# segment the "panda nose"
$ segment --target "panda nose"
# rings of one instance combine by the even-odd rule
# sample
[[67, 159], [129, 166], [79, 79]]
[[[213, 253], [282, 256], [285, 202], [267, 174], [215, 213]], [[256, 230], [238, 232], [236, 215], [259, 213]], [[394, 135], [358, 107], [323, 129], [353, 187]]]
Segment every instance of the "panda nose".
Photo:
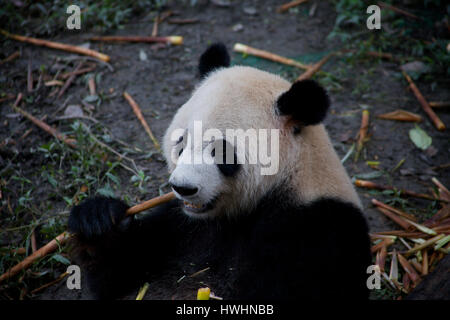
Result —
[[191, 196], [197, 193], [198, 192], [198, 188], [193, 186], [187, 185], [181, 186], [173, 184], [171, 184], [171, 186], [175, 192], [176, 191], [179, 194], [183, 196]]

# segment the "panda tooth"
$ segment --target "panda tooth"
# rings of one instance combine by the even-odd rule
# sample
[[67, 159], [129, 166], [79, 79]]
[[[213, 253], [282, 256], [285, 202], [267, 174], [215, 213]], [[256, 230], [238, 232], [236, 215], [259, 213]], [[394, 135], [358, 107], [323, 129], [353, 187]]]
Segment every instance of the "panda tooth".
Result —
[[188, 207], [193, 208], [199, 209], [202, 208], [202, 205], [196, 205], [196, 204], [185, 201], [184, 200], [184, 205]]

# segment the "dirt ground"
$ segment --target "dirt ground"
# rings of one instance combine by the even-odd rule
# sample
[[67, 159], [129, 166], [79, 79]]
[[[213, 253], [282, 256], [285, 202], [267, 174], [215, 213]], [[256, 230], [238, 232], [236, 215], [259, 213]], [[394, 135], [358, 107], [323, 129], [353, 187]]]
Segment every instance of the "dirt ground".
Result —
[[[194, 7], [169, 8], [181, 13], [179, 18], [197, 18], [200, 22], [190, 25], [177, 25], [162, 23], [159, 27], [159, 35], [183, 35], [185, 44], [178, 46], [167, 46], [143, 44], [109, 44], [91, 43], [91, 48], [110, 55], [114, 72], [99, 63], [96, 72], [102, 74], [96, 89], [109, 97], [96, 107], [92, 116], [111, 131], [112, 137], [147, 151], [153, 151], [153, 145], [121, 93], [126, 90], [138, 102], [153, 132], [160, 141], [175, 112], [189, 97], [197, 82], [197, 60], [208, 44], [218, 41], [224, 42], [231, 52], [234, 43], [238, 42], [279, 54], [286, 57], [319, 56], [340, 48], [338, 41], [326, 40], [334, 25], [335, 15], [333, 4], [321, 0], [312, 18], [303, 9], [296, 13], [279, 14], [274, 11], [280, 1], [265, 1], [263, 6], [259, 1], [235, 1], [232, 6], [224, 8], [202, 2]], [[366, 160], [380, 161], [380, 168], [389, 171], [405, 158], [403, 165], [388, 177], [383, 175], [374, 181], [427, 194], [432, 186], [431, 178], [436, 177], [445, 185], [450, 186], [449, 168], [431, 170], [433, 166], [450, 163], [450, 148], [448, 131], [437, 131], [401, 78], [397, 77], [398, 64], [388, 61], [366, 61], [360, 64], [346, 65], [342, 59], [334, 58], [322, 68], [333, 75], [347, 70], [339, 81], [341, 90], [329, 90], [333, 105], [325, 123], [337, 152], [341, 158], [347, 153], [360, 127], [361, 105], [369, 105], [371, 114], [370, 136], [360, 160], [355, 163], [351, 157], [344, 163], [351, 177], [374, 171], [366, 164]], [[63, 200], [56, 198], [48, 200], [49, 184], [41, 181], [42, 177], [35, 174], [35, 170], [43, 165], [46, 159], [29, 150], [52, 140], [51, 136], [34, 127], [32, 133], [20, 142], [0, 149], [0, 167], [4, 168], [18, 151], [15, 161], [23, 175], [39, 186], [33, 193], [33, 200], [44, 199], [52, 202], [52, 213], [68, 210]], [[38, 71], [41, 65], [53, 66], [56, 57], [69, 54], [11, 41], [7, 48], [6, 56], [20, 49], [23, 57], [0, 67], [0, 81], [4, 83], [3, 90], [16, 94], [21, 91], [26, 95], [28, 56], [32, 64], [32, 69]], [[48, 98], [52, 88], [46, 87], [40, 90], [33, 102], [26, 105], [25, 109], [37, 117], [48, 115], [47, 121], [63, 132], [70, 126], [71, 121], [51, 122], [63, 113], [62, 104], [78, 104], [89, 93], [85, 83], [78, 79], [60, 99]], [[420, 125], [431, 137], [435, 152], [423, 152], [411, 142], [408, 133], [414, 124], [375, 119], [376, 115], [396, 110], [403, 109], [422, 115], [423, 120]], [[136, 192], [132, 201], [144, 200], [158, 195], [160, 186], [167, 180], [165, 165], [158, 155], [146, 159], [135, 159], [137, 165], [151, 178], [146, 186], [150, 193], [143, 195]], [[10, 106], [13, 100], [0, 103], [0, 142], [14, 134], [19, 136], [32, 126], [25, 118], [15, 115]], [[172, 281], [172, 287], [166, 292], [149, 291], [146, 298], [159, 298], [163, 296], [193, 298], [200, 282], [207, 281], [207, 275], [183, 281], [178, 285]], [[399, 228], [371, 206], [370, 201], [374, 196], [366, 190], [358, 189], [372, 231], [394, 230]], [[232, 53], [232, 63], [253, 65], [272, 72], [280, 73], [291, 80], [302, 71]], [[87, 290], [69, 291], [64, 281], [37, 295], [38, 299], [89, 299]], [[154, 23], [147, 17], [140, 17], [126, 25], [124, 29], [112, 32], [115, 35], [150, 35]], [[433, 91], [429, 84], [422, 85], [418, 82], [421, 92], [432, 101], [450, 101], [447, 83], [437, 84]], [[74, 44], [83, 44], [92, 33], [81, 31], [61, 33], [51, 40]], [[122, 182], [116, 196], [135, 192], [136, 188], [129, 185], [130, 172], [120, 168], [118, 172]], [[431, 201], [409, 199], [409, 204], [425, 212]], [[0, 246], [5, 246], [16, 239], [10, 234], [0, 236]], [[22, 195], [18, 186], [15, 191], [2, 196], [11, 198], [13, 204]], [[437, 113], [444, 123], [450, 126], [450, 115], [448, 110]], [[189, 292], [183, 297], [172, 293], [177, 285]], [[371, 88], [360, 94], [353, 92], [366, 82]], [[188, 266], [185, 274], [195, 273], [199, 267]], [[141, 49], [148, 56], [144, 62], [139, 58]], [[235, 24], [242, 24], [242, 31], [232, 31]], [[378, 194], [378, 200], [388, 199]]]

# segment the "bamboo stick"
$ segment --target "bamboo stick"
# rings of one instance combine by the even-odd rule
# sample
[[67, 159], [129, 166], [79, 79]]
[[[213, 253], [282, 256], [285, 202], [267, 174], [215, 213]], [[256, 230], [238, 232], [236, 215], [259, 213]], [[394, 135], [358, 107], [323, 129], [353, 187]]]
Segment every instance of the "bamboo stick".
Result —
[[409, 84], [410, 89], [411, 89], [424, 110], [433, 122], [437, 129], [441, 131], [445, 130], [445, 125], [435, 113], [432, 109], [429, 104], [413, 81], [406, 73], [407, 72], [402, 71], [402, 73], [407, 80]]
[[58, 248], [59, 244], [64, 244], [68, 238], [68, 233], [64, 232], [32, 254], [0, 276], [0, 282], [11, 277], [15, 275], [22, 270], [27, 268], [36, 260], [45, 256], [54, 251]]
[[69, 273], [65, 272], [59, 276], [59, 277], [52, 281], [37, 288], [32, 291], [31, 290], [31, 294], [35, 294], [42, 290], [47, 288], [59, 282], [69, 275]]
[[401, 216], [413, 221], [417, 221], [416, 217], [412, 215], [397, 209], [390, 206], [384, 203], [379, 201], [376, 199], [372, 199], [371, 202], [375, 205], [391, 211]]
[[156, 149], [160, 150], [160, 145], [156, 138], [153, 134], [143, 115], [142, 114], [141, 110], [138, 105], [132, 97], [126, 92], [124, 92], [123, 95], [124, 97], [128, 102], [132, 108], [135, 114], [141, 123], [147, 133], [152, 141]]
[[48, 47], [51, 48], [70, 52], [85, 55], [94, 57], [106, 62], [110, 60], [109, 56], [99, 52], [89, 49], [77, 46], [70, 45], [51, 41], [34, 38], [13, 34], [10, 33], [0, 28], [0, 33], [7, 37], [18, 41], [30, 43], [35, 45]]
[[1, 61], [0, 64], [0, 65], [4, 65], [2, 64], [12, 61], [17, 58], [20, 57], [20, 51], [17, 51], [15, 52]]
[[413, 282], [417, 283], [420, 281], [420, 277], [408, 261], [408, 260], [399, 253], [397, 255], [399, 261], [403, 268], [408, 274]]
[[444, 234], [440, 234], [436, 236], [432, 238], [431, 238], [407, 251], [405, 254], [407, 256], [411, 254], [426, 248], [431, 245], [435, 243], [437, 241], [441, 239], [445, 236]]
[[409, 230], [412, 225], [401, 217], [398, 216], [388, 210], [381, 207], [378, 207], [376, 208], [386, 216], [403, 228], [403, 229], [408, 230]]
[[299, 62], [292, 59], [286, 58], [269, 52], [251, 47], [237, 42], [234, 46], [233, 50], [236, 52], [242, 53], [250, 55], [269, 60], [283, 64], [293, 66], [302, 69], [307, 70], [312, 66], [308, 65], [305, 65]]
[[429, 104], [432, 108], [441, 108], [450, 107], [450, 102], [438, 101], [430, 101]]
[[279, 13], [281, 13], [285, 12], [291, 8], [299, 5], [303, 3], [309, 1], [307, 0], [295, 0], [288, 3], [286, 3], [278, 7], [276, 11]]
[[[51, 253], [57, 249], [59, 245], [63, 245], [69, 239], [70, 235], [66, 230], [55, 238], [19, 263], [0, 276], [0, 282], [9, 278], [17, 274], [22, 270], [27, 268], [35, 261]], [[174, 192], [170, 192], [163, 195], [149, 200], [129, 208], [126, 213], [126, 216], [130, 216], [159, 205], [169, 201], [175, 198]]]
[[383, 114], [377, 116], [377, 118], [387, 120], [393, 120], [407, 122], [421, 122], [423, 118], [419, 115], [403, 110], [398, 109], [392, 112], [387, 113]]
[[362, 111], [362, 113], [361, 124], [358, 136], [357, 146], [355, 156], [355, 161], [357, 161], [359, 157], [361, 151], [363, 147], [365, 141], [367, 137], [367, 133], [369, 125], [369, 110], [366, 109]]
[[309, 79], [316, 73], [320, 70], [323, 65], [336, 53], [331, 53], [322, 58], [321, 60], [310, 67], [296, 79], [296, 81], [300, 81], [304, 80]]
[[370, 189], [385, 190], [396, 190], [400, 191], [402, 195], [406, 195], [408, 196], [430, 200], [434, 201], [435, 200], [444, 201], [448, 202], [445, 199], [439, 198], [438, 199], [426, 194], [418, 193], [411, 191], [402, 189], [398, 189], [392, 186], [390, 186], [380, 185], [373, 182], [364, 180], [356, 179], [354, 183], [357, 187], [361, 187]]
[[428, 249], [427, 251], [426, 249], [422, 251], [422, 275], [424, 276], [428, 275], [429, 262], [428, 259]]
[[90, 41], [111, 42], [127, 42], [150, 43], [155, 43], [159, 42], [166, 43], [170, 43], [174, 45], [179, 45], [183, 44], [183, 37], [181, 36], [154, 37], [151, 36], [105, 36], [101, 37], [93, 37], [89, 38]]
[[384, 246], [384, 247], [388, 247], [389, 246], [395, 242], [395, 239], [389, 238], [385, 239], [384, 239], [375, 245], [371, 247], [371, 252], [374, 253], [378, 251]]

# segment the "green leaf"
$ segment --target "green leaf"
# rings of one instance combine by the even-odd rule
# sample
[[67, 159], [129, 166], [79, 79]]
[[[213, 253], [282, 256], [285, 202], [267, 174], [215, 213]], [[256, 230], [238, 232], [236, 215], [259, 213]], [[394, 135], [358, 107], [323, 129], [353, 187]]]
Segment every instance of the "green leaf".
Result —
[[381, 177], [384, 173], [381, 171], [374, 171], [367, 173], [363, 173], [355, 175], [354, 177], [358, 179], [368, 180], [375, 179]]
[[409, 136], [412, 141], [416, 146], [417, 147], [423, 150], [426, 150], [432, 143], [432, 138], [423, 130], [422, 130], [417, 124], [415, 128], [410, 130], [409, 132]]
[[98, 193], [103, 196], [108, 197], [115, 197], [114, 191], [111, 188], [109, 184], [107, 184], [102, 188], [98, 189], [97, 192]]
[[115, 184], [119, 185], [120, 183], [119, 179], [117, 179], [119, 178], [109, 172], [107, 172], [106, 175], [108, 178], [112, 180]]
[[52, 259], [57, 261], [61, 263], [66, 265], [70, 265], [70, 261], [66, 258], [63, 256], [59, 254], [54, 254], [52, 257]]

